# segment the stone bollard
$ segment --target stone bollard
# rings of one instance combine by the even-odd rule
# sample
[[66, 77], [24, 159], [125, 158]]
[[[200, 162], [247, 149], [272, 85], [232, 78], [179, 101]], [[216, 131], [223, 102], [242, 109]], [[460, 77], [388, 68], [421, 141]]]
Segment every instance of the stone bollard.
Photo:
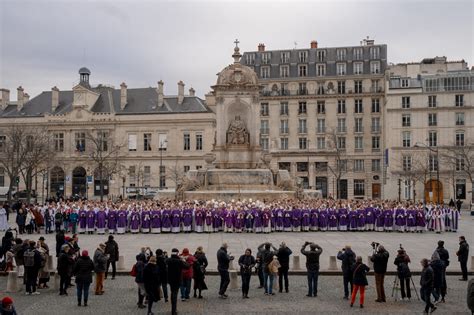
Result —
[[474, 271], [474, 256], [471, 256], [471, 271]]
[[371, 256], [368, 256], [367, 261], [367, 265], [372, 271], [373, 267], [373, 262], [371, 260]]
[[53, 261], [53, 256], [51, 255], [49, 255], [48, 260], [47, 267], [49, 271], [50, 271], [54, 270]]
[[119, 256], [118, 264], [117, 266], [117, 270], [125, 270], [125, 265], [124, 256]]
[[238, 281], [238, 276], [237, 271], [233, 270], [229, 272], [230, 274], [230, 289], [237, 289], [239, 288]]
[[58, 291], [59, 290], [60, 282], [60, 277], [57, 272], [54, 272], [53, 279], [54, 279], [54, 283], [53, 287], [55, 291]]
[[330, 256], [329, 259], [329, 265], [328, 270], [334, 271], [332, 270], [338, 270], [336, 259], [336, 256]]
[[12, 293], [18, 292], [19, 291], [18, 278], [18, 273], [15, 271], [11, 271], [8, 273], [6, 293], [7, 292]]
[[234, 270], [233, 260], [231, 260], [229, 264], [229, 270]]
[[296, 255], [294, 256], [293, 257], [293, 270], [301, 270], [300, 261], [300, 256]]

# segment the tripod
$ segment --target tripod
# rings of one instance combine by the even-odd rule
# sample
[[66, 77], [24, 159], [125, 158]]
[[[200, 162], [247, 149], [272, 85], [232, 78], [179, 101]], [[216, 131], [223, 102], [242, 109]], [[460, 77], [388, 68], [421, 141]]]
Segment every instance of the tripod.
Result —
[[[398, 276], [399, 275], [395, 275], [394, 281], [393, 283], [392, 292], [391, 296], [395, 298], [395, 301], [399, 300], [398, 299], [398, 292], [400, 289], [400, 280]], [[414, 282], [412, 277], [410, 277], [411, 285], [415, 293], [418, 300], [420, 300], [420, 298]]]

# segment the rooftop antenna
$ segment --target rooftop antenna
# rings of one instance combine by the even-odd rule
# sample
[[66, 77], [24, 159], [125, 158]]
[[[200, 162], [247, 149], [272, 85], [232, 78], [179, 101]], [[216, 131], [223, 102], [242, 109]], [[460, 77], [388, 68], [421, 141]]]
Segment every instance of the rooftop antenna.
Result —
[[298, 48], [297, 47], [297, 42], [295, 40], [294, 45], [294, 49]]

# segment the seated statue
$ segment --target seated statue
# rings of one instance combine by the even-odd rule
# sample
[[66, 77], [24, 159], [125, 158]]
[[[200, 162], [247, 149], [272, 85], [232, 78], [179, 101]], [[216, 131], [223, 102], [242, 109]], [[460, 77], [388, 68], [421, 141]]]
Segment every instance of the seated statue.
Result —
[[236, 116], [234, 120], [230, 123], [227, 133], [227, 143], [230, 144], [247, 144], [249, 141], [249, 134], [246, 129], [244, 122], [240, 119], [240, 116]]

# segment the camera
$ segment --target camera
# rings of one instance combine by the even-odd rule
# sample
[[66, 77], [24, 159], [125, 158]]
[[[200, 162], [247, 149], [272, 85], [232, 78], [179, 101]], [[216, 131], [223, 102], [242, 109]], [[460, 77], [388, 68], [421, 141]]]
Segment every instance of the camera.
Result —
[[376, 242], [372, 242], [371, 245], [374, 251], [375, 250], [376, 250], [380, 244], [381, 243]]

